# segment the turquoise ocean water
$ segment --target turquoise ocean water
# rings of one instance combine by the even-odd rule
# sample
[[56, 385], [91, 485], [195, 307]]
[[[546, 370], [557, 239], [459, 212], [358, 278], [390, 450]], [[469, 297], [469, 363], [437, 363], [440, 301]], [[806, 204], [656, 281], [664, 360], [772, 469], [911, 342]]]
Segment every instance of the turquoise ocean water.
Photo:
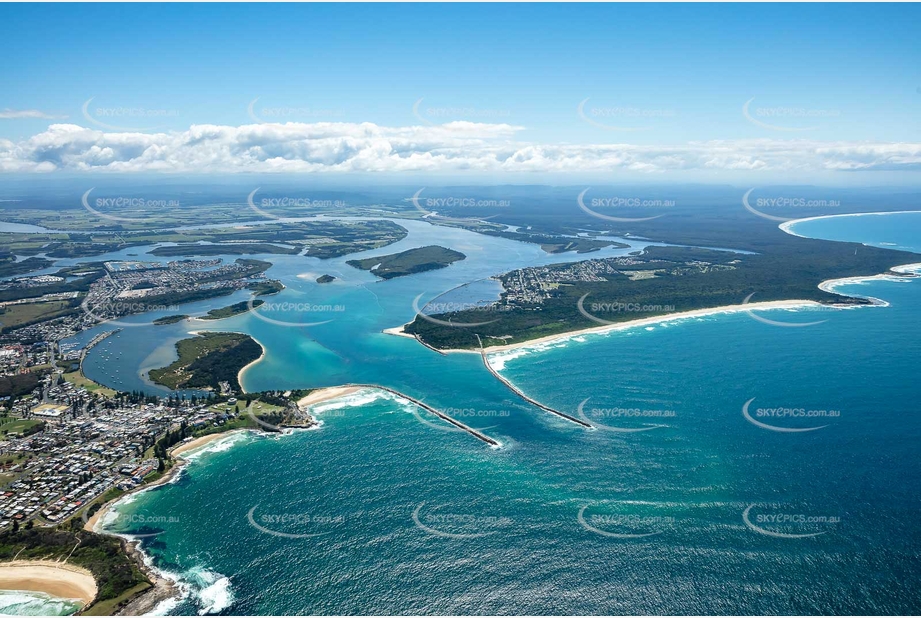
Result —
[[[441, 408], [503, 443], [495, 450], [392, 395], [368, 390], [315, 407], [322, 427], [283, 436], [238, 434], [204, 448], [171, 484], [128, 498], [117, 510], [152, 522], [129, 528], [110, 521], [108, 530], [139, 536], [154, 566], [180, 580], [184, 598], [158, 609], [174, 614], [406, 614], [643, 614], [914, 614], [920, 611], [919, 385], [921, 282], [898, 277], [840, 284], [839, 291], [885, 299], [887, 306], [844, 310], [806, 309], [761, 312], [776, 322], [825, 322], [800, 329], [765, 324], [744, 313], [716, 315], [566, 340], [493, 356], [494, 366], [531, 396], [570, 414], [582, 414], [599, 429], [589, 431], [524, 403], [488, 374], [476, 354], [437, 355], [409, 339], [379, 333], [413, 317], [412, 299], [422, 293], [421, 303], [458, 285], [526, 265], [582, 258], [545, 255], [534, 246], [411, 222], [408, 238], [371, 256], [435, 242], [468, 253], [468, 259], [442, 270], [385, 282], [336, 261], [282, 256], [269, 272], [289, 287], [274, 299], [287, 307], [213, 322], [125, 329], [93, 350], [86, 365], [89, 377], [123, 388], [143, 384], [143, 369], [170, 360], [173, 342], [191, 330], [237, 330], [250, 333], [266, 347], [266, 356], [243, 375], [247, 390], [326, 386], [352, 382], [384, 384]], [[798, 234], [921, 250], [921, 214], [812, 220], [793, 226]], [[105, 358], [122, 358], [126, 376], [105, 376]], [[313, 280], [326, 272], [340, 279], [322, 287]]]

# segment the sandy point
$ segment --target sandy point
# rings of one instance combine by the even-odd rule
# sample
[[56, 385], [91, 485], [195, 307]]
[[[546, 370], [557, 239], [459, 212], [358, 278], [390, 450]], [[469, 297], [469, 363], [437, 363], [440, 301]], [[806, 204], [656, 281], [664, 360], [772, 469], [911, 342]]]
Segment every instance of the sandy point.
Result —
[[296, 402], [301, 408], [313, 405], [333, 399], [350, 395], [360, 391], [363, 387], [349, 386], [343, 386], [341, 387], [332, 387], [316, 389]]
[[404, 328], [410, 324], [411, 322], [398, 327], [394, 327], [383, 329], [381, 332], [385, 334], [403, 337], [415, 339], [415, 336], [404, 331]]
[[79, 600], [86, 606], [93, 602], [98, 592], [97, 584], [91, 572], [83, 568], [63, 563], [48, 561], [14, 561], [0, 564], [0, 590], [40, 592], [59, 598]]

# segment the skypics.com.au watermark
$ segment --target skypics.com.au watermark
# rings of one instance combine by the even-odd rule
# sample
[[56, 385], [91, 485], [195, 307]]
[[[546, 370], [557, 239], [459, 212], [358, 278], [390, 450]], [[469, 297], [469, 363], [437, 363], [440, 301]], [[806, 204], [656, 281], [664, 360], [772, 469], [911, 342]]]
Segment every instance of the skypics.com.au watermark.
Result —
[[586, 405], [591, 398], [586, 398], [579, 405], [577, 409], [577, 415], [597, 429], [623, 433], [637, 433], [668, 426], [661, 424], [645, 424], [639, 427], [625, 427], [615, 424], [627, 420], [641, 420], [645, 421], [673, 419], [678, 415], [674, 410], [664, 409], [654, 409], [615, 407], [595, 407], [587, 408]]
[[[176, 208], [181, 205], [179, 200], [171, 199], [153, 199], [135, 196], [98, 197], [91, 200], [91, 194], [96, 187], [86, 190], [81, 199], [81, 203], [86, 210], [92, 214], [101, 218], [121, 222], [148, 222], [150, 217], [143, 218], [124, 216], [124, 212], [134, 213], [138, 212], [148, 214], [167, 208]], [[121, 214], [113, 214], [112, 210], [123, 213]]]
[[590, 304], [590, 310], [594, 313], [651, 313], [674, 312], [676, 307], [673, 305], [649, 304], [633, 303], [609, 302], [594, 302]]
[[151, 325], [153, 321], [126, 322], [116, 319], [121, 317], [152, 312], [178, 312], [178, 305], [168, 305], [147, 303], [142, 300], [129, 300], [93, 299], [86, 297], [80, 305], [81, 310], [95, 322], [103, 322], [124, 327], [138, 327]]
[[742, 411], [743, 417], [752, 424], [760, 428], [782, 433], [801, 433], [814, 431], [825, 428], [829, 424], [804, 426], [792, 426], [784, 423], [791, 420], [798, 421], [809, 420], [813, 422], [820, 420], [836, 420], [840, 418], [842, 411], [831, 409], [813, 409], [802, 407], [759, 407], [752, 410], [751, 405], [755, 398], [751, 398], [743, 404]]
[[827, 211], [841, 208], [842, 204], [840, 200], [832, 199], [822, 199], [808, 198], [804, 196], [782, 195], [777, 195], [752, 199], [751, 194], [756, 190], [752, 187], [742, 196], [742, 203], [746, 210], [758, 216], [771, 221], [787, 222], [803, 216], [787, 217], [770, 214], [764, 210], [778, 209], [782, 211], [801, 210]]
[[[105, 527], [119, 534], [137, 539], [154, 537], [164, 532], [163, 526], [174, 525], [180, 523], [180, 517], [175, 515], [146, 515], [139, 513], [126, 513], [118, 511], [109, 511], [105, 517]], [[88, 525], [90, 518], [85, 510], [82, 516], [84, 525]]]
[[[278, 220], [305, 215], [302, 211], [312, 211], [311, 214], [316, 214], [316, 211], [342, 209], [348, 207], [347, 201], [336, 199], [318, 199], [305, 196], [294, 196], [266, 197], [256, 200], [255, 197], [260, 188], [256, 188], [248, 194], [247, 203], [251, 210], [263, 217]], [[273, 214], [269, 209], [292, 211], [287, 214]]]
[[[181, 115], [177, 109], [153, 109], [140, 106], [91, 106], [94, 96], [83, 103], [82, 112], [85, 119], [94, 124], [105, 129], [121, 131], [137, 131], [154, 130], [163, 128], [163, 121], [177, 118]], [[159, 122], [153, 126], [151, 122]]]
[[447, 505], [425, 508], [424, 501], [416, 507], [411, 516], [413, 522], [417, 528], [430, 535], [444, 538], [457, 539], [471, 539], [495, 534], [509, 529], [515, 523], [510, 517], [501, 516], [474, 514], [457, 510], [447, 510]]
[[425, 198], [422, 202], [426, 208], [507, 208], [511, 206], [511, 200], [482, 199], [466, 196], [448, 196], [450, 197], [432, 198]]
[[[783, 306], [753, 307], [753, 309], [746, 309], [745, 314], [756, 321], [773, 326], [788, 328], [799, 328], [812, 326], [824, 323], [827, 319], [807, 322], [789, 322], [776, 320], [764, 317], [753, 312], [760, 309], [777, 310], [783, 309], [788, 311], [795, 309], [797, 310], [807, 308], [810, 313], [816, 311], [838, 311], [833, 307], [825, 305], [814, 305], [785, 307]], [[752, 292], [742, 301], [742, 305], [748, 305], [756, 292]]]
[[261, 512], [257, 514], [260, 505], [256, 505], [249, 510], [246, 516], [248, 523], [257, 530], [265, 534], [282, 538], [299, 539], [316, 537], [331, 533], [346, 523], [347, 518], [343, 515], [322, 514], [298, 512]]
[[592, 302], [587, 309], [585, 301], [590, 293], [585, 293], [577, 302], [577, 309], [583, 316], [597, 323], [604, 325], [614, 325], [622, 322], [607, 320], [600, 318], [596, 314], [620, 315], [629, 314], [665, 314], [672, 313], [676, 310], [674, 305], [652, 304], [647, 304], [632, 302]]
[[[511, 307], [497, 303], [489, 303], [485, 304], [464, 302], [438, 301], [437, 297], [422, 307], [418, 306], [424, 291], [414, 299], [412, 305], [416, 316], [432, 323], [447, 327], [462, 328], [478, 327], [498, 321], [503, 313], [509, 311]], [[457, 312], [474, 312], [485, 317], [496, 315], [493, 319], [470, 322], [460, 322], [431, 317], [435, 315], [445, 315]]]
[[[439, 410], [441, 413], [463, 424], [467, 424], [473, 421], [489, 419], [507, 418], [511, 416], [511, 412], [507, 410], [450, 407]], [[426, 419], [418, 406], [413, 405], [410, 409], [414, 418], [425, 426], [441, 431], [464, 432], [461, 428], [450, 423], [430, 421]], [[476, 431], [486, 431], [494, 426], [478, 427]]]
[[[466, 195], [454, 195], [435, 197], [421, 197], [425, 187], [417, 190], [409, 200], [416, 209], [426, 218], [430, 218], [448, 222], [465, 223], [475, 223], [485, 221], [496, 217], [500, 213], [478, 216], [482, 213], [497, 210], [503, 210], [511, 207], [511, 200], [479, 197]], [[448, 209], [453, 211], [459, 209], [467, 209], [479, 211], [475, 217], [456, 217], [439, 213], [437, 209]]]
[[792, 132], [813, 130], [817, 128], [816, 121], [838, 120], [841, 116], [841, 111], [833, 109], [826, 109], [808, 108], [797, 106], [765, 106], [751, 107], [756, 97], [752, 97], [742, 106], [742, 114], [748, 121], [760, 127], [776, 131]]
[[[301, 328], [321, 325], [330, 323], [346, 311], [346, 306], [341, 304], [321, 304], [306, 302], [278, 301], [268, 301], [255, 305], [256, 298], [252, 297], [247, 302], [248, 314], [260, 320], [277, 326]], [[331, 317], [318, 321], [307, 322], [301, 321], [293, 321], [270, 317], [273, 314], [295, 315], [318, 314]], [[299, 292], [293, 290], [288, 293], [298, 294]]]
[[[675, 527], [676, 521], [675, 517], [652, 514], [642, 514], [637, 512], [625, 513], [592, 513], [586, 516], [586, 511], [591, 508], [595, 510], [601, 508], [590, 504], [582, 507], [578, 512], [576, 519], [581, 526], [592, 533], [605, 537], [624, 540], [641, 539], [656, 536]], [[629, 505], [628, 508], [646, 510], [653, 507], [646, 505]], [[610, 511], [622, 505], [615, 504], [606, 508]]]
[[630, 106], [588, 106], [589, 97], [580, 102], [577, 108], [577, 114], [585, 122], [595, 127], [615, 131], [641, 131], [649, 129], [648, 123], [676, 117], [677, 113], [670, 109], [645, 108]]
[[667, 212], [662, 212], [643, 217], [635, 217], [617, 216], [600, 212], [607, 209], [609, 213], [618, 208], [624, 214], [633, 214], [639, 210], [650, 209], [653, 213], [658, 210], [674, 208], [677, 204], [675, 200], [637, 196], [611, 195], [588, 198], [588, 203], [586, 203], [586, 196], [590, 188], [586, 188], [576, 197], [577, 205], [582, 211], [596, 218], [617, 223], [624, 223], [648, 221], [664, 216]]
[[751, 504], [742, 512], [742, 520], [748, 529], [762, 535], [775, 538], [794, 539], [817, 537], [825, 534], [841, 523], [841, 517], [830, 515], [818, 515], [788, 510], [790, 506], [774, 505], [766, 507], [756, 504]]
[[247, 105], [247, 115], [255, 122], [260, 124], [281, 123], [289, 122], [326, 120], [334, 118], [343, 118], [346, 112], [342, 109], [313, 107], [309, 106], [261, 106], [257, 107], [257, 103], [261, 97], [256, 97]]
[[485, 123], [503, 123], [512, 117], [511, 111], [506, 109], [493, 109], [470, 106], [423, 106], [424, 96], [415, 101], [412, 107], [412, 113], [417, 119], [426, 124], [433, 125], [461, 121]]

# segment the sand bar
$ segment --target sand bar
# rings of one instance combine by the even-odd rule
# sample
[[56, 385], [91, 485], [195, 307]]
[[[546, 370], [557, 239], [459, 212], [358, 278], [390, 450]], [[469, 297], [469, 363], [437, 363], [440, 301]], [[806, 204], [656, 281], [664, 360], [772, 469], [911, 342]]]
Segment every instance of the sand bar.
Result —
[[97, 593], [96, 581], [90, 571], [82, 568], [62, 563], [47, 561], [20, 561], [0, 563], [0, 590], [41, 592], [59, 598], [80, 600], [85, 606], [93, 602]]

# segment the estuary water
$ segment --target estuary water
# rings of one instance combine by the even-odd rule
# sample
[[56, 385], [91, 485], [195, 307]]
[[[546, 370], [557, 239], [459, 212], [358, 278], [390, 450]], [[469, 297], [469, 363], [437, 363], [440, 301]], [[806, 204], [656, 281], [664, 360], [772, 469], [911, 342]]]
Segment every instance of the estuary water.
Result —
[[[535, 246], [402, 220], [411, 233], [404, 241], [366, 255], [382, 255], [425, 244], [441, 244], [469, 255], [449, 268], [384, 282], [335, 260], [273, 255], [269, 275], [286, 283], [275, 310], [252, 312], [221, 321], [126, 328], [92, 350], [85, 367], [90, 377], [119, 388], [143, 384], [143, 368], [169, 361], [173, 343], [193, 329], [249, 332], [266, 348], [266, 356], [243, 374], [247, 391], [328, 386], [354, 382], [387, 385], [447, 412], [503, 443], [494, 449], [393, 395], [370, 389], [315, 406], [320, 428], [283, 435], [234, 434], [199, 450], [174, 482], [125, 499], [103, 523], [107, 530], [139, 538], [153, 565], [179, 581], [184, 596], [157, 609], [163, 613], [198, 614], [916, 614], [921, 611], [921, 508], [919, 390], [921, 282], [900, 276], [840, 283], [837, 291], [883, 298], [888, 306], [758, 311], [775, 325], [738, 313], [679, 320], [604, 334], [584, 335], [492, 355], [493, 365], [533, 398], [593, 423], [592, 431], [526, 404], [488, 374], [477, 354], [439, 355], [408, 339], [379, 332], [412, 319], [414, 307], [453, 287], [522, 266], [582, 259], [587, 256], [549, 256]], [[921, 251], [921, 214], [814, 220], [791, 226], [799, 234]], [[131, 371], [114, 382], [98, 359], [119, 354]], [[338, 277], [332, 284], [316, 284], [321, 273]], [[820, 322], [803, 328], [775, 323]], [[632, 248], [592, 254], [617, 256]]]

